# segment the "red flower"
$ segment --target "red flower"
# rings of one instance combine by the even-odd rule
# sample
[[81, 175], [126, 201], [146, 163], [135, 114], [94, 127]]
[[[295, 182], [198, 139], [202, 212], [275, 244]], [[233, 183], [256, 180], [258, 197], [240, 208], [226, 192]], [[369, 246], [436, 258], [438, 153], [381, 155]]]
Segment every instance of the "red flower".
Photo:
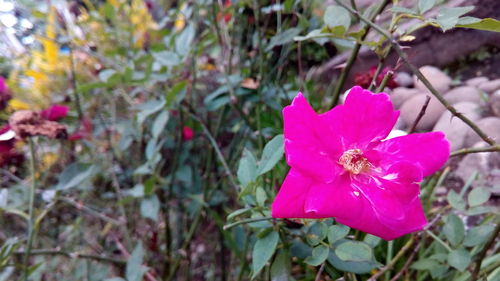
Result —
[[69, 107], [62, 105], [54, 104], [48, 108], [41, 111], [40, 113], [42, 117], [43, 118], [50, 121], [58, 121], [58, 120], [67, 116], [69, 109]]
[[183, 129], [183, 140], [188, 141], [192, 139], [193, 139], [194, 135], [194, 132], [190, 127], [186, 126]]
[[[369, 88], [370, 85], [372, 81], [376, 71], [376, 67], [372, 67], [368, 72], [358, 73], [355, 74], [354, 78], [354, 82], [355, 84], [360, 86], [365, 89]], [[388, 67], [386, 67], [382, 69], [382, 70], [379, 74], [375, 80], [376, 84], [376, 86], [379, 86], [389, 71], [393, 71]], [[396, 75], [394, 72], [392, 76], [387, 82], [386, 87], [390, 88], [391, 89], [395, 88], [399, 86], [395, 80]]]

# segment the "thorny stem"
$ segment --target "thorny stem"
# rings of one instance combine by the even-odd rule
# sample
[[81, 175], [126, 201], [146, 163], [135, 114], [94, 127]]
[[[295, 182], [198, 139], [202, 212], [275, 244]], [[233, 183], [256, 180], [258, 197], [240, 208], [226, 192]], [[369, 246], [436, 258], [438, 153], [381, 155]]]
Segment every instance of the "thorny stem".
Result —
[[[117, 259], [103, 256], [86, 254], [77, 253], [77, 252], [72, 253], [56, 249], [35, 249], [30, 252], [30, 255], [56, 255], [65, 256], [69, 258], [77, 258], [94, 260], [103, 262], [110, 263], [123, 266], [127, 262], [124, 260]], [[16, 251], [15, 254], [20, 255], [25, 255], [27, 251]]]
[[408, 134], [414, 133], [419, 122], [424, 115], [428, 106], [428, 105], [430, 101], [430, 97], [428, 96], [426, 96], [426, 99], [417, 117], [413, 123], [412, 127], [411, 128], [408, 132]]
[[466, 148], [455, 151], [451, 153], [450, 157], [463, 155], [471, 153], [491, 152], [500, 151], [500, 145], [494, 145], [492, 146], [480, 148]]
[[491, 247], [500, 233], [500, 222], [497, 222], [495, 229], [490, 237], [479, 254], [477, 259], [476, 264], [472, 273], [471, 278], [472, 281], [477, 280], [477, 278], [479, 274], [482, 262], [485, 257], [487, 252]]
[[455, 116], [456, 116], [469, 126], [472, 129], [486, 142], [491, 145], [495, 145], [495, 141], [491, 138], [485, 133], [472, 121], [459, 112], [442, 97], [442, 96], [427, 79], [409, 60], [408, 57], [394, 38], [392, 38], [391, 34], [378, 25], [373, 22], [372, 20], [368, 19], [359, 13], [343, 3], [339, 0], [335, 0], [335, 2], [346, 9], [353, 14], [360, 18], [364, 22], [369, 25], [378, 32], [382, 35], [386, 37], [394, 48], [403, 61], [407, 64], [410, 69], [418, 78], [430, 91], [445, 107], [449, 111]]
[[[360, 42], [357, 42], [354, 47], [348, 60], [346, 66], [342, 70], [336, 82], [336, 85], [332, 95], [332, 101], [329, 107], [330, 108], [334, 107], [338, 102], [341, 91], [345, 83], [347, 77], [350, 72], [355, 61], [358, 56], [358, 54], [362, 45]], [[389, 4], [390, 0], [384, 0], [378, 7], [372, 16], [370, 20], [374, 21], [379, 14], [383, 11], [388, 4]], [[369, 24], [364, 27], [364, 33], [359, 41], [364, 41], [371, 27]]]
[[28, 237], [26, 249], [24, 257], [24, 275], [23, 279], [24, 281], [28, 280], [29, 274], [29, 259], [31, 252], [33, 242], [34, 234], [34, 220], [35, 222], [34, 213], [34, 204], [36, 185], [37, 185], [36, 178], [36, 155], [34, 142], [32, 138], [28, 138], [29, 145], [31, 157], [30, 158], [30, 169], [32, 180], [31, 185], [29, 191], [29, 207], [28, 205], [29, 210], [28, 231]]

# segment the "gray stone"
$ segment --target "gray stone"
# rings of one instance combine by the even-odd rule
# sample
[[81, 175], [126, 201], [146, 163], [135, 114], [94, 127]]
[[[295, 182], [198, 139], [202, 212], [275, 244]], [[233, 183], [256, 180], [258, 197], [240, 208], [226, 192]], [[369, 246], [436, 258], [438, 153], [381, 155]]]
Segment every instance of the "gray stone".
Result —
[[472, 78], [466, 81], [465, 82], [465, 83], [467, 86], [476, 87], [483, 83], [488, 82], [489, 80], [487, 77], [481, 76], [479, 77]]
[[[418, 94], [405, 102], [401, 108], [401, 117], [403, 121], [407, 124], [407, 128], [410, 128], [419, 114], [426, 100], [426, 94]], [[432, 96], [425, 113], [418, 124], [416, 128], [418, 130], [427, 130], [431, 129], [440, 117], [445, 110], [445, 108], [438, 100], [433, 97]]]
[[488, 104], [490, 108], [491, 111], [495, 116], [500, 117], [500, 90], [496, 90], [491, 96], [488, 102]]
[[[480, 153], [474, 153], [466, 155], [461, 161], [458, 166], [454, 174], [459, 177], [465, 182], [473, 175], [473, 173], [477, 172], [479, 176], [475, 182], [476, 186], [492, 186], [496, 183], [500, 182], [500, 173], [497, 173], [498, 169], [500, 169], [500, 153], [496, 152], [484, 152]], [[478, 148], [487, 146], [484, 142], [480, 142], [473, 145], [473, 147]]]
[[494, 80], [482, 83], [479, 86], [478, 84], [478, 89], [482, 90], [488, 93], [491, 93], [499, 89], [500, 89], [500, 79], [496, 79]]
[[463, 87], [458, 87], [451, 90], [446, 93], [443, 97], [451, 104], [453, 104], [461, 102], [469, 102], [480, 103], [481, 99], [481, 91], [476, 88], [468, 86], [461, 86]]
[[[500, 142], [500, 117], [486, 117], [476, 122], [476, 125], [484, 132], [490, 137], [494, 139], [496, 143]], [[468, 148], [478, 142], [480, 142], [483, 140], [474, 132], [468, 132], [466, 136], [465, 144]]]
[[[452, 118], [451, 112], [445, 111], [440, 118], [434, 127], [433, 131], [440, 131], [444, 132], [447, 138], [450, 142], [452, 151], [460, 149], [465, 147], [465, 139], [468, 132], [473, 130], [461, 120], [455, 117]], [[454, 107], [472, 121], [476, 121], [480, 119], [480, 105], [470, 102], [461, 102], [453, 105]]]
[[[423, 66], [419, 69], [424, 76], [434, 87], [439, 93], [443, 93], [447, 91], [450, 87], [452, 81], [450, 77], [439, 69], [433, 66]], [[427, 87], [414, 75], [413, 77], [415, 88], [420, 89], [424, 91], [428, 91]]]
[[397, 82], [400, 87], [409, 87], [413, 85], [413, 79], [411, 75], [405, 72], [398, 72], [394, 80]]
[[391, 94], [390, 95], [391, 101], [392, 99], [393, 104], [396, 109], [399, 109], [403, 103], [411, 98], [416, 95], [421, 94], [422, 94], [422, 91], [417, 89], [411, 88], [399, 87], [394, 89], [393, 89]]

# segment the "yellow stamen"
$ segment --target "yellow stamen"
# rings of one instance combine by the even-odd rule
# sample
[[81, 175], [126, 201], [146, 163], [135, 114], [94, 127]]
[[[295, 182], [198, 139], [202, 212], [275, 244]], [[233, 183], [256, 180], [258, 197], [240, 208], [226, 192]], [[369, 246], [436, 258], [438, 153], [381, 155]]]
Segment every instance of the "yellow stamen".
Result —
[[343, 154], [339, 159], [338, 163], [343, 166], [344, 169], [355, 175], [359, 174], [366, 171], [370, 168], [371, 164], [366, 158], [362, 156], [363, 154], [360, 149], [351, 149], [344, 152]]

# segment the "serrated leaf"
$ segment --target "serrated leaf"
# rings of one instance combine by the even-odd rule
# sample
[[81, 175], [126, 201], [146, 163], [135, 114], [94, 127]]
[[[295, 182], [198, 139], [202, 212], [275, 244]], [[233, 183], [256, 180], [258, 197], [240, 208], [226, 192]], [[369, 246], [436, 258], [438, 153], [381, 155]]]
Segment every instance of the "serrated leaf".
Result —
[[427, 11], [433, 7], [435, 6], [436, 0], [419, 0], [418, 4], [418, 8], [421, 14], [425, 13]]
[[372, 260], [373, 256], [372, 248], [367, 244], [362, 242], [346, 240], [345, 242], [341, 243], [335, 247], [335, 253], [341, 260], [346, 261], [357, 261], [355, 262], [364, 261], [368, 261]]
[[192, 42], [195, 36], [195, 29], [192, 24], [190, 24], [182, 31], [176, 39], [175, 42], [176, 49], [177, 53], [183, 56], [187, 55], [192, 46]]
[[464, 240], [463, 245], [469, 247], [479, 245], [483, 243], [487, 240], [494, 229], [494, 225], [482, 225], [470, 229], [467, 233]]
[[471, 257], [469, 252], [463, 248], [459, 248], [450, 252], [448, 256], [448, 263], [453, 267], [462, 272], [467, 268], [471, 261]]
[[243, 154], [243, 156], [240, 161], [237, 172], [237, 177], [242, 186], [246, 186], [257, 178], [257, 164], [255, 159], [252, 153], [246, 149], [244, 149]]
[[473, 189], [472, 189], [468, 195], [468, 200], [469, 206], [473, 207], [481, 205], [489, 200], [491, 193], [489, 189], [482, 187], [478, 187]]
[[449, 214], [446, 219], [446, 222], [443, 228], [443, 232], [449, 242], [454, 246], [455, 246], [459, 245], [462, 241], [464, 237], [464, 231], [465, 231], [463, 222], [462, 221], [459, 217], [454, 214]]
[[492, 18], [486, 18], [476, 22], [465, 23], [459, 22], [457, 26], [458, 27], [475, 29], [495, 32], [500, 32], [500, 21]]
[[349, 233], [350, 229], [348, 226], [337, 224], [338, 225], [333, 225], [329, 227], [328, 232], [328, 239], [329, 243], [333, 244], [336, 241], [345, 237]]
[[440, 266], [440, 265], [436, 260], [430, 259], [422, 259], [413, 263], [410, 267], [417, 270], [430, 270], [436, 267]]
[[450, 190], [447, 195], [447, 200], [450, 205], [454, 208], [461, 211], [465, 210], [466, 204], [462, 197], [453, 190]]
[[282, 249], [280, 250], [279, 250], [271, 266], [270, 275], [271, 273], [271, 281], [287, 281], [290, 276], [291, 261], [290, 256], [287, 250]]
[[344, 26], [345, 30], [349, 29], [351, 22], [349, 11], [342, 7], [334, 5], [330, 6], [328, 6], [324, 14], [323, 19], [325, 24], [329, 27]]
[[313, 249], [312, 254], [312, 255], [308, 257], [303, 261], [306, 263], [313, 266], [317, 266], [323, 263], [328, 257], [329, 252], [329, 248], [325, 246], [320, 244]]
[[283, 135], [277, 135], [270, 141], [265, 145], [258, 167], [257, 174], [261, 175], [269, 171], [279, 162], [282, 157], [284, 153], [284, 139]]
[[279, 234], [273, 231], [264, 237], [257, 240], [253, 248], [252, 259], [252, 272], [253, 270], [252, 279], [253, 279], [259, 274], [262, 269], [273, 255], [275, 251], [279, 241]]
[[440, 25], [444, 32], [454, 27], [458, 23], [459, 19], [459, 17], [469, 12], [475, 8], [472, 6], [466, 6], [464, 7], [456, 7], [450, 8], [446, 7], [441, 9], [436, 19], [436, 22]]

